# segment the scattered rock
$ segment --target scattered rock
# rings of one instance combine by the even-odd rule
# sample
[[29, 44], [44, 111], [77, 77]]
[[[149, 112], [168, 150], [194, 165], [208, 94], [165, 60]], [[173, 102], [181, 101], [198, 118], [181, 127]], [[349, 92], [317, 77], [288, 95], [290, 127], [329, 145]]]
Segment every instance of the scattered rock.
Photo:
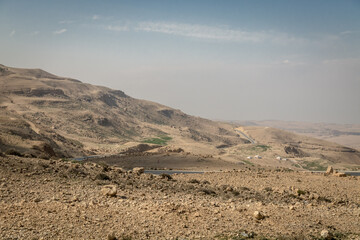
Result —
[[163, 173], [159, 175], [159, 178], [162, 179], [172, 180], [173, 178], [172, 179], [171, 175], [164, 173]]
[[187, 182], [195, 184], [200, 184], [200, 181], [196, 179], [191, 179]]
[[140, 175], [140, 174], [144, 173], [145, 169], [142, 167], [136, 167], [134, 168], [133, 169], [133, 173], [136, 174]]
[[260, 220], [264, 219], [265, 217], [261, 212], [257, 211], [255, 211], [254, 214], [253, 213], [255, 219]]
[[210, 184], [210, 182], [206, 180], [204, 180], [200, 183], [205, 184]]
[[348, 175], [346, 173], [342, 173], [338, 172], [339, 173], [335, 173], [334, 176], [341, 177], [345, 177]]
[[126, 172], [123, 168], [117, 167], [115, 167], [114, 170], [118, 173], [122, 173]]
[[333, 174], [334, 172], [334, 170], [332, 166], [328, 166], [327, 171], [326, 169], [326, 174], [329, 175]]
[[107, 236], [107, 238], [109, 240], [117, 240], [115, 233], [114, 232], [110, 234]]
[[322, 230], [320, 234], [323, 239], [332, 239], [332, 235], [328, 230], [324, 229], [325, 230]]
[[100, 180], [110, 180], [110, 177], [107, 175], [103, 173], [100, 173], [96, 175], [95, 179]]
[[101, 189], [101, 193], [104, 195], [112, 197], [116, 196], [117, 192], [117, 189], [115, 185], [106, 185]]

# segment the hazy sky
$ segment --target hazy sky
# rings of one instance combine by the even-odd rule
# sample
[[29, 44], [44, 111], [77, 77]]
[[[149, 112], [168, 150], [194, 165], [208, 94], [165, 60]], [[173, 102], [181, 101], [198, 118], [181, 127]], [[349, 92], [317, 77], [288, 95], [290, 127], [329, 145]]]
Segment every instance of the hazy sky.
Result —
[[130, 96], [155, 101], [176, 108], [193, 115], [216, 119], [241, 120], [257, 120], [270, 119], [346, 123], [360, 123], [360, 1], [333, 0], [283, 0], [243, 1], [237, 0], [199, 1], [195, 0], [133, 1], [0, 1], [0, 63], [15, 67], [40, 68], [60, 76], [72, 77], [85, 82], [123, 90]]

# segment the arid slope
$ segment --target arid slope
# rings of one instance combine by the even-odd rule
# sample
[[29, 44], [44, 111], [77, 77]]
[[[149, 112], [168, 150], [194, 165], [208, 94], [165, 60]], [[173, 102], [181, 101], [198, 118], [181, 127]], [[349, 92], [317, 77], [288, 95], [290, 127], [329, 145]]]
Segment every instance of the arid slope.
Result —
[[170, 144], [173, 142], [182, 147], [200, 144], [198, 150], [205, 152], [208, 146], [215, 146], [223, 144], [237, 144], [247, 142], [236, 134], [231, 125], [190, 116], [180, 111], [152, 102], [131, 98], [121, 91], [83, 83], [77, 80], [58, 77], [39, 69], [21, 69], [7, 67], [0, 65], [0, 117], [1, 121], [0, 136], [0, 149], [4, 151], [10, 148], [15, 148], [23, 153], [27, 152], [35, 154], [34, 150], [50, 146], [54, 151], [56, 156], [78, 156], [111, 153], [115, 153], [121, 150], [125, 143], [134, 142], [153, 142], [162, 141]]
[[[219, 159], [236, 164], [264, 165], [278, 167], [320, 170], [329, 165], [353, 169], [356, 165], [360, 165], [360, 153], [356, 150], [325, 141], [298, 135], [273, 128], [255, 127], [247, 127], [237, 130], [239, 125], [213, 121], [188, 115], [178, 110], [156, 103], [132, 98], [121, 91], [84, 83], [74, 79], [59, 77], [38, 69], [25, 69], [13, 68], [0, 65], [0, 151], [30, 157], [48, 158], [75, 157], [94, 155], [118, 154], [141, 143], [167, 145], [167, 150], [159, 149], [159, 153], [163, 154], [174, 149], [182, 149], [181, 155], [193, 155], [188, 159], [196, 159], [200, 161], [206, 157], [213, 162]], [[254, 159], [246, 160], [248, 156], [262, 155], [262, 159]], [[251, 144], [246, 134], [255, 140], [257, 144]], [[289, 161], [277, 161], [278, 155]], [[191, 168], [196, 168], [195, 164], [190, 164]]]

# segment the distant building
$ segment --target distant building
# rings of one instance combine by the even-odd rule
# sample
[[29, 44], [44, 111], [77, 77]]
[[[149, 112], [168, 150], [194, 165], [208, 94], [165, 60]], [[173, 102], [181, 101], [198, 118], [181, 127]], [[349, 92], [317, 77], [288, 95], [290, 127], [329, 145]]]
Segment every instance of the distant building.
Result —
[[282, 160], [283, 159], [279, 156], [275, 158], [278, 160]]
[[247, 159], [252, 159], [252, 157], [250, 156], [248, 156]]
[[254, 158], [261, 159], [263, 158], [259, 155], [255, 155], [257, 156], [254, 156]]

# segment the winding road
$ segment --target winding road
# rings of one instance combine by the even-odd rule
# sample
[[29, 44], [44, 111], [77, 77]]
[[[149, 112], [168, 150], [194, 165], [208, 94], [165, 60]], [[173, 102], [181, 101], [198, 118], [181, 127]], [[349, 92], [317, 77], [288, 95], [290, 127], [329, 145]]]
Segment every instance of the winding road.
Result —
[[251, 142], [252, 144], [256, 144], [256, 141], [255, 140], [251, 138], [243, 132], [238, 129], [235, 129], [235, 131]]

